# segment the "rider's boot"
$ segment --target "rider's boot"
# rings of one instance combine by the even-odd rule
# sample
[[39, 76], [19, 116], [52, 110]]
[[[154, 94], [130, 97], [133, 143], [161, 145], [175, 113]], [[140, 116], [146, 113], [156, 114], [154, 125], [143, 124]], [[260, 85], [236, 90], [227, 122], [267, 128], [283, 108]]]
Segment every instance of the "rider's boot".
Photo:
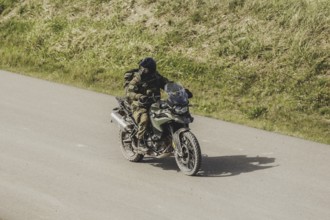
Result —
[[138, 149], [142, 152], [147, 152], [149, 150], [147, 146], [146, 145], [145, 141], [143, 139], [139, 139], [138, 144]]

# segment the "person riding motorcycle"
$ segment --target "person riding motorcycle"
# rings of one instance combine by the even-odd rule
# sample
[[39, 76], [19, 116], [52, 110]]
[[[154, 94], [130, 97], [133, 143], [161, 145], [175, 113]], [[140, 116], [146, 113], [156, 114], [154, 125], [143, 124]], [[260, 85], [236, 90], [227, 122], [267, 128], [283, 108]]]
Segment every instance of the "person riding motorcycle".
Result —
[[137, 139], [138, 137], [138, 146], [139, 150], [144, 152], [148, 151], [144, 138], [149, 123], [148, 110], [152, 103], [156, 102], [160, 97], [161, 93], [160, 89], [164, 89], [165, 85], [170, 81], [158, 73], [157, 68], [156, 62], [152, 57], [147, 57], [139, 62], [139, 69], [134, 69], [134, 78], [128, 83], [126, 93], [127, 91], [127, 95], [128, 101], [131, 105], [132, 109], [133, 117], [138, 126]]

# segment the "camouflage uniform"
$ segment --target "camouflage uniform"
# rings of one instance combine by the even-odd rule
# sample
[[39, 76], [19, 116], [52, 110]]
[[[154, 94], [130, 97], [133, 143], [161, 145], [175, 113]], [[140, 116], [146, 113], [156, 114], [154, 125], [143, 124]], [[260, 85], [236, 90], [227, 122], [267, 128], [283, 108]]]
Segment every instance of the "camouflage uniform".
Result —
[[149, 96], [155, 95], [160, 97], [160, 88], [164, 89], [165, 84], [169, 82], [169, 80], [158, 73], [159, 72], [143, 74], [140, 71], [135, 73], [134, 77], [128, 85], [127, 90], [127, 95], [128, 99], [131, 104], [133, 113], [133, 117], [138, 125], [139, 129], [137, 133], [138, 139], [143, 139], [145, 133], [149, 122], [148, 111], [148, 107], [143, 105], [139, 102], [139, 98], [144, 95]]

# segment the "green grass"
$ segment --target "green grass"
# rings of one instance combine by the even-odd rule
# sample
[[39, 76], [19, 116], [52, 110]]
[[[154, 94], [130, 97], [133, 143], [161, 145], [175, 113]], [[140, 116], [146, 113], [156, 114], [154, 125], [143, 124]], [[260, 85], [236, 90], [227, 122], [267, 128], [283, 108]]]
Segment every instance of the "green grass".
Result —
[[137, 61], [146, 56], [154, 56], [158, 62], [159, 71], [172, 80], [179, 81], [194, 92], [194, 113], [208, 116], [330, 144], [330, 41], [330, 2], [326, 0], [274, 0], [270, 1], [256, 0], [180, 0], [174, 1], [156, 0], [99, 0], [89, 1], [77, 0], [69, 1], [57, 0], [45, 2], [34, 0], [16, 1], [0, 0], [0, 68], [21, 71], [27, 74], [50, 80], [74, 85], [114, 95], [123, 95], [123, 71], [136, 67]]

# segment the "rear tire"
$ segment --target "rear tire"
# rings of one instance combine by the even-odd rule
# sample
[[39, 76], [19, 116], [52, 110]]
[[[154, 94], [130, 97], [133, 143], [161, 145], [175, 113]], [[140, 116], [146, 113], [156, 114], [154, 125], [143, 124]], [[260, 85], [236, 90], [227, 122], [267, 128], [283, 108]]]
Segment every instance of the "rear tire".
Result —
[[199, 144], [197, 139], [194, 135], [194, 134], [189, 131], [185, 132], [180, 135], [180, 140], [182, 151], [182, 156], [179, 156], [178, 152], [176, 150], [175, 152], [175, 156], [176, 162], [181, 171], [186, 175], [193, 176], [198, 172], [201, 166], [201, 152]]
[[129, 139], [129, 135], [130, 136], [128, 132], [122, 131], [120, 129], [119, 133], [119, 137], [121, 145], [120, 145], [122, 153], [125, 158], [131, 162], [140, 162], [143, 158], [144, 156], [145, 155], [134, 152], [132, 144], [132, 142], [125, 142], [123, 141]]

